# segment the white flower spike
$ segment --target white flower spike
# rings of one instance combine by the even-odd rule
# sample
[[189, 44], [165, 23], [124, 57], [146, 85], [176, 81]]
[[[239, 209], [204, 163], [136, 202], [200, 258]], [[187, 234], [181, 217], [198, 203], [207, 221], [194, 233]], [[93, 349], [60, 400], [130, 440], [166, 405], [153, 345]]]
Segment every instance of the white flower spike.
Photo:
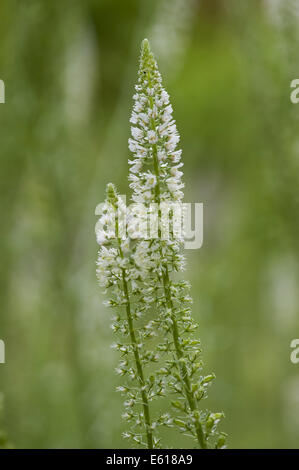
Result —
[[[130, 121], [132, 125], [128, 148], [132, 153], [129, 178], [133, 203], [142, 203], [143, 211], [138, 207], [128, 212], [112, 184], [107, 185], [107, 197], [97, 233], [97, 240], [100, 246], [97, 264], [97, 273], [100, 285], [112, 294], [106, 305], [118, 310], [111, 327], [120, 340], [113, 346], [122, 357], [116, 372], [127, 381], [116, 389], [126, 397], [123, 417], [131, 428], [122, 435], [134, 443], [151, 448], [162, 447], [158, 434], [159, 426], [175, 427], [181, 432], [192, 437], [200, 448], [225, 448], [225, 434], [217, 431], [218, 424], [223, 415], [200, 409], [200, 401], [207, 397], [207, 389], [214, 375], [203, 376], [200, 343], [194, 335], [198, 327], [192, 318], [190, 306], [192, 300], [189, 294], [190, 286], [186, 281], [175, 280], [174, 273], [185, 269], [185, 260], [182, 253], [183, 239], [179, 234], [183, 213], [182, 206], [183, 192], [181, 150], [177, 148], [180, 138], [172, 115], [173, 111], [168, 94], [163, 87], [161, 76], [147, 40], [142, 41], [138, 81], [133, 98], [134, 104]], [[154, 416], [151, 405], [152, 400], [164, 398], [172, 407], [173, 415], [166, 413]], [[153, 237], [143, 236], [150, 214], [150, 233], [156, 233]], [[121, 224], [125, 225], [125, 233], [120, 233]]]

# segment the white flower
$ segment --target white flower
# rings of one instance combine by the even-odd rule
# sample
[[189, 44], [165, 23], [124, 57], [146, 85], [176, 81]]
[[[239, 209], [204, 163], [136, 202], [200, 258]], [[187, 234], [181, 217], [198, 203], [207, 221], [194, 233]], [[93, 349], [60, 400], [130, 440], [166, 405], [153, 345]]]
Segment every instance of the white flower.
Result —
[[138, 119], [138, 115], [133, 111], [131, 116], [130, 121], [132, 124], [137, 124]]
[[165, 105], [167, 105], [169, 102], [169, 96], [167, 92], [163, 89], [162, 90], [160, 96], [158, 94], [156, 97], [156, 105], [161, 108], [162, 107]]
[[167, 90], [162, 90], [161, 95], [161, 99], [162, 101], [166, 106], [169, 102], [169, 94], [165, 91]]
[[148, 125], [149, 121], [149, 117], [148, 115], [144, 113], [140, 113], [138, 117], [139, 119], [140, 124], [144, 127], [146, 127]]
[[143, 194], [144, 201], [147, 202], [151, 201], [152, 197], [152, 192], [150, 191], [145, 191]]
[[156, 119], [158, 115], [157, 108], [156, 104], [155, 106], [154, 104], [153, 108], [149, 108], [148, 111], [148, 116], [152, 119]]
[[148, 132], [148, 139], [149, 143], [154, 144], [158, 141], [158, 138], [156, 132], [152, 130], [151, 130], [149, 131]]
[[179, 162], [181, 158], [182, 150], [178, 150], [174, 152], [173, 151], [170, 155], [169, 153], [169, 156], [173, 163], [177, 163]]
[[150, 173], [148, 173], [146, 177], [146, 187], [151, 188], [155, 187], [157, 180], [156, 176], [154, 174]]
[[143, 136], [143, 131], [140, 129], [136, 127], [131, 127], [131, 129], [132, 137], [138, 141], [141, 141]]
[[184, 184], [180, 182], [180, 180], [174, 177], [171, 177], [166, 180], [168, 188], [171, 191], [169, 192], [174, 192], [184, 187]]
[[159, 150], [157, 153], [158, 158], [159, 162], [164, 162], [166, 160], [167, 156], [166, 152], [162, 150]]
[[148, 243], [144, 241], [141, 241], [137, 246], [135, 253], [133, 256], [133, 258], [137, 266], [143, 270], [146, 271], [151, 267], [151, 261], [149, 256], [148, 255]]
[[183, 175], [183, 172], [181, 171], [179, 171], [178, 166], [177, 166], [170, 168], [170, 174], [174, 177], [178, 179]]
[[163, 122], [167, 123], [168, 122], [172, 119], [172, 115], [173, 109], [171, 105], [168, 105], [164, 110], [164, 112], [162, 116], [162, 118]]
[[172, 151], [175, 150], [176, 146], [180, 139], [180, 138], [178, 134], [176, 135], [170, 135], [167, 142], [166, 143], [166, 147], [168, 151]]
[[134, 106], [134, 111], [137, 113], [141, 112], [143, 109], [143, 104], [139, 101], [137, 101]]
[[96, 233], [96, 239], [98, 244], [100, 245], [104, 244], [107, 240], [106, 236], [105, 231], [101, 230], [98, 230]]
[[179, 135], [177, 133], [177, 129], [175, 124], [173, 120], [171, 124], [170, 122], [171, 125], [168, 125], [168, 131], [169, 135], [174, 134], [172, 135], [177, 135], [179, 138]]
[[122, 251], [125, 253], [129, 251], [130, 247], [130, 240], [131, 239], [127, 238], [123, 240], [122, 239], [121, 245]]
[[103, 216], [99, 219], [100, 223], [104, 226], [105, 225], [109, 226], [114, 223], [114, 216], [113, 218], [112, 214], [106, 213], [107, 214], [103, 214]]
[[141, 158], [139, 161], [135, 161], [134, 165], [132, 165], [130, 171], [133, 173], [139, 173], [141, 171], [142, 165]]
[[169, 128], [167, 127], [167, 123], [163, 123], [165, 124], [160, 125], [158, 129], [159, 131], [160, 136], [163, 137], [169, 135]]
[[137, 148], [137, 157], [140, 158], [146, 157], [147, 153], [147, 149], [139, 145]]
[[130, 138], [129, 137], [128, 144], [129, 142], [129, 147], [130, 151], [135, 152], [137, 149], [137, 142]]

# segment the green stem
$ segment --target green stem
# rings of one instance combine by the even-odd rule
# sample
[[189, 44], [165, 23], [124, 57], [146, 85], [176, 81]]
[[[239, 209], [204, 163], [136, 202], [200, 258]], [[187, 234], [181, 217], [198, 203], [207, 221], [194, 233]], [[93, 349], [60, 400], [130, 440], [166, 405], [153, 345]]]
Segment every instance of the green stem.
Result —
[[[198, 404], [191, 389], [190, 379], [187, 368], [184, 362], [181, 361], [184, 355], [180, 343], [178, 327], [171, 296], [169, 275], [167, 262], [162, 265], [164, 271], [163, 274], [163, 285], [165, 298], [168, 306], [171, 312], [172, 328], [172, 332], [176, 355], [179, 365], [181, 380], [183, 381], [185, 394], [187, 401], [192, 412], [198, 411]], [[160, 221], [161, 216], [160, 203], [160, 177], [159, 164], [157, 156], [157, 146], [153, 144], [153, 158], [154, 170], [157, 180], [155, 188], [155, 201], [158, 205], [158, 220]], [[201, 448], [207, 448], [207, 444], [202, 427], [198, 417], [195, 415], [195, 430], [198, 442]], [[156, 132], [155, 120], [151, 118], [151, 128]], [[160, 223], [159, 224], [158, 233], [159, 239], [161, 236]], [[148, 81], [150, 85], [150, 74], [148, 74]], [[153, 107], [153, 102], [151, 97], [151, 107]]]
[[[145, 389], [145, 382], [143, 370], [138, 349], [138, 345], [135, 333], [134, 324], [132, 316], [129, 293], [128, 288], [128, 283], [127, 283], [125, 270], [126, 269], [122, 268], [122, 277], [123, 287], [125, 295], [126, 301], [126, 312], [129, 329], [130, 338], [133, 349], [134, 356], [137, 373], [138, 377], [138, 381], [140, 388], [142, 400], [144, 417], [146, 433], [147, 442], [147, 446], [149, 449], [153, 449], [153, 439], [151, 426], [151, 422], [148, 399]], [[122, 259], [123, 255], [120, 239], [118, 236], [118, 219], [116, 216], [116, 235], [118, 242], [119, 252]]]

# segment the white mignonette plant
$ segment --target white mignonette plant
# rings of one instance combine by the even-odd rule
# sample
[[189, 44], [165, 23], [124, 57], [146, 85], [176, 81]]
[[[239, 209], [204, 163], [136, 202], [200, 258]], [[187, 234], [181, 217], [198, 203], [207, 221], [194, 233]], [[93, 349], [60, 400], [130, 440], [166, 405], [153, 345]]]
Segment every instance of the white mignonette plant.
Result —
[[[141, 206], [144, 210], [133, 217], [111, 183], [107, 187], [107, 196], [97, 232], [97, 240], [100, 245], [97, 273], [100, 285], [112, 292], [112, 297], [104, 303], [118, 310], [112, 328], [121, 340], [114, 345], [121, 355], [121, 362], [117, 370], [119, 374], [127, 377], [126, 383], [117, 389], [126, 396], [124, 417], [131, 426], [123, 436], [149, 448], [162, 447], [158, 432], [159, 426], [175, 427], [181, 432], [193, 438], [199, 448], [225, 448], [226, 433], [218, 432], [218, 424], [224, 413], [212, 413], [200, 406], [200, 402], [207, 397], [207, 389], [215, 375], [203, 375], [203, 366], [199, 339], [194, 335], [198, 327], [191, 314], [190, 286], [187, 282], [177, 279], [175, 273], [185, 268], [185, 259], [182, 253], [183, 245], [183, 233], [178, 229], [184, 217], [181, 151], [177, 148], [180, 138], [172, 115], [173, 111], [168, 94], [163, 87], [157, 64], [146, 39], [142, 42], [138, 81], [135, 90], [133, 111], [130, 120], [132, 124], [129, 146], [133, 159], [129, 160], [130, 168], [129, 178], [133, 204]], [[153, 416], [151, 402], [158, 399], [164, 400], [171, 408], [169, 412]], [[150, 233], [143, 230], [150, 225]]]

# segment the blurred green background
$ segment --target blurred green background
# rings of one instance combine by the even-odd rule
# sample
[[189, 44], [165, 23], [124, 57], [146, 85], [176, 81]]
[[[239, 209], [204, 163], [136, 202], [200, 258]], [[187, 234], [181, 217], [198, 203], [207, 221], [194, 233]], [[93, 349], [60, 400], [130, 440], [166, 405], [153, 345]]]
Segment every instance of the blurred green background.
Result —
[[[113, 373], [119, 357], [109, 347], [113, 339], [110, 327], [110, 311], [102, 306], [103, 297], [95, 276], [96, 243], [94, 233], [96, 205], [103, 200], [105, 184], [112, 180], [123, 193], [128, 192], [127, 173], [129, 123], [140, 42], [145, 36], [150, 39], [173, 104], [182, 143], [185, 167], [186, 201], [204, 202], [204, 243], [202, 249], [186, 252], [189, 262], [186, 277], [193, 283], [194, 315], [199, 322], [207, 373], [213, 370], [218, 377], [211, 388], [207, 406], [227, 414], [221, 428], [229, 434], [229, 448], [299, 447], [299, 366], [290, 362], [290, 341], [299, 336], [299, 266], [298, 262], [299, 210], [299, 107], [290, 102], [290, 81], [298, 77], [299, 16], [295, 1], [227, 0], [86, 0], [82, 1], [0, 0], [0, 77], [6, 84], [6, 103], [0, 105], [1, 152], [0, 337], [6, 343], [6, 364], [0, 364], [0, 390], [4, 398], [4, 410], [0, 424], [15, 447], [102, 447], [111, 448], [124, 447], [121, 398], [114, 390], [120, 379]], [[181, 446], [178, 434], [172, 441], [173, 446]]]

